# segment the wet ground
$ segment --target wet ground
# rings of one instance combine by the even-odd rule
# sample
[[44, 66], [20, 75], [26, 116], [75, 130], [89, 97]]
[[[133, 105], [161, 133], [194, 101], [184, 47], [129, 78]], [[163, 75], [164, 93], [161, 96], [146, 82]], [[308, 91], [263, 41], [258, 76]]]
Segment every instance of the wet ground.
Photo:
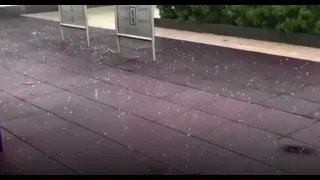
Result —
[[116, 47], [114, 32], [109, 30], [90, 28], [91, 47], [87, 49], [85, 33], [80, 30], [70, 29], [66, 32], [68, 43], [61, 42], [59, 23], [43, 20], [22, 17], [18, 18], [1, 20], [0, 29], [0, 113], [4, 150], [1, 154], [1, 173], [6, 174], [319, 174], [320, 118], [320, 97], [319, 64], [290, 58], [262, 54], [162, 38], [156, 38], [156, 61], [152, 61], [149, 44], [145, 43], [123, 40], [122, 57], [115, 55]]

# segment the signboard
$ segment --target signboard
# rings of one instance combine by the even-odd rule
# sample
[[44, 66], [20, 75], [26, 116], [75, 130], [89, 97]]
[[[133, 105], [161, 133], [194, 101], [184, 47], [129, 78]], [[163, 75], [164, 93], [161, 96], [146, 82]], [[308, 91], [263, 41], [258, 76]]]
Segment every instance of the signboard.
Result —
[[116, 24], [117, 42], [118, 51], [120, 54], [120, 46], [119, 37], [129, 38], [148, 41], [152, 42], [152, 50], [153, 60], [155, 60], [155, 49], [154, 26], [154, 5], [115, 5], [115, 20]]
[[86, 33], [88, 46], [90, 45], [89, 38], [88, 18], [87, 17], [87, 5], [58, 5], [59, 7], [60, 20], [61, 32], [62, 40], [64, 41], [65, 38], [64, 37], [63, 27], [75, 28], [80, 29], [86, 30]]

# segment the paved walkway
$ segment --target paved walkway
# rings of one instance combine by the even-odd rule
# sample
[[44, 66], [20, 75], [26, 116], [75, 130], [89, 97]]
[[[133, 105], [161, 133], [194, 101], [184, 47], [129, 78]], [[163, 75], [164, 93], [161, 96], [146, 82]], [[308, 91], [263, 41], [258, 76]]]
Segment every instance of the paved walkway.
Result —
[[[0, 26], [0, 90], [0, 118], [5, 150], [1, 155], [1, 170], [3, 174], [194, 174], [319, 174], [320, 158], [319, 153], [320, 111], [319, 64], [311, 62], [214, 46], [161, 38], [156, 38], [157, 61], [150, 61], [147, 44], [135, 50], [139, 59], [123, 59], [107, 51], [117, 49], [113, 31], [95, 28], [91, 28], [91, 37], [92, 47], [86, 48], [84, 32], [76, 30], [69, 30], [66, 43], [62, 43], [58, 23], [44, 20], [21, 17], [21, 18], [2, 20]], [[130, 51], [136, 42], [130, 42]]]

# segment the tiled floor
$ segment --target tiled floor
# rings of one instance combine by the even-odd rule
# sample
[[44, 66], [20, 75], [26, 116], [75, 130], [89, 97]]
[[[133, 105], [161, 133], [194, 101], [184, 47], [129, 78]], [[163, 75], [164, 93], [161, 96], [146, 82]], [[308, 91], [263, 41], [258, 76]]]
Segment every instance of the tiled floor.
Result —
[[[157, 62], [126, 61], [116, 56], [111, 56], [99, 63], [95, 61], [98, 55], [104, 56], [106, 48], [115, 48], [115, 40], [111, 31], [92, 28], [91, 32], [94, 36], [91, 47], [87, 48], [78, 41], [85, 41], [84, 35], [75, 35], [74, 42], [62, 43], [60, 38], [59, 25], [55, 22], [23, 17], [3, 20], [0, 26], [0, 45], [4, 43], [11, 47], [15, 47], [12, 43], [19, 44], [19, 48], [4, 49], [0, 54], [0, 120], [5, 150], [0, 155], [2, 174], [194, 174], [319, 174], [320, 159], [319, 154], [319, 133], [320, 128], [316, 113], [320, 110], [319, 102], [303, 92], [313, 91], [316, 98], [318, 93], [311, 88], [318, 86], [310, 81], [318, 76], [317, 68], [320, 64], [292, 59], [285, 61], [281, 57], [213, 46], [160, 38], [157, 39]], [[277, 91], [277, 85], [265, 89], [261, 88], [279, 81], [285, 81], [289, 84], [284, 91]], [[297, 82], [307, 84], [298, 88], [294, 86]], [[296, 79], [297, 74], [309, 74]], [[294, 71], [297, 67], [301, 67], [299, 72]], [[15, 50], [14, 54], [7, 52]]]

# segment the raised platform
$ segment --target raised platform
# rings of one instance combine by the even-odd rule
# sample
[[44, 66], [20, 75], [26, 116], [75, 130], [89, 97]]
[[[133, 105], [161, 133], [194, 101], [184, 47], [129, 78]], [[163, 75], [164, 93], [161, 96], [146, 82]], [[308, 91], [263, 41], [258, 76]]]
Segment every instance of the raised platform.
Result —
[[8, 17], [13, 16], [19, 16], [21, 13], [21, 6], [19, 5], [0, 5], [0, 18]]
[[271, 29], [267, 29], [247, 27], [243, 27], [221, 24], [198, 23], [187, 21], [168, 19], [155, 19], [155, 26], [163, 28], [167, 28], [171, 29], [189, 31], [200, 33], [205, 33], [242, 38], [273, 42], [291, 44], [295, 45], [311, 47], [320, 48], [320, 36], [311, 34], [303, 33], [286, 33]]
[[[58, 10], [58, 6], [56, 5], [0, 5], [0, 18], [6, 17], [19, 16], [22, 14], [27, 14], [36, 13], [47, 12], [56, 11]], [[102, 5], [88, 5], [88, 8], [97, 7]]]

